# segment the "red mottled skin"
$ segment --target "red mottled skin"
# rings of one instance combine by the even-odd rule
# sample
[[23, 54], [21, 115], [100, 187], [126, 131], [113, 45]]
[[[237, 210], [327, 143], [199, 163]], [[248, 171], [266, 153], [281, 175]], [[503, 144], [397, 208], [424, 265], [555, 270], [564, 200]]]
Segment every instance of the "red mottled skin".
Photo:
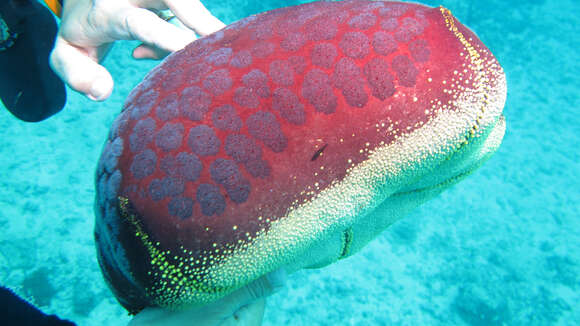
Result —
[[[350, 167], [364, 161], [376, 146], [392, 143], [397, 136], [419, 128], [436, 114], [430, 101], [434, 99], [447, 103], [452, 95], [442, 92], [444, 80], [450, 80], [465, 60], [459, 53], [465, 50], [446, 26], [439, 8], [430, 8], [417, 4], [385, 3], [383, 8], [365, 1], [324, 2], [277, 10], [256, 16], [255, 20], [236, 23], [213, 35], [191, 44], [183, 50], [170, 56], [135, 89], [127, 102], [121, 118], [123, 123], [117, 130], [125, 145], [117, 165], [122, 174], [118, 195], [127, 198], [144, 231], [165, 250], [177, 251], [181, 246], [200, 256], [207, 250], [226, 247], [268, 228], [268, 222], [285, 217], [289, 209], [313, 197], [320, 191], [343, 179]], [[219, 215], [205, 216], [195, 198], [197, 187], [202, 183], [216, 184], [210, 174], [209, 165], [219, 158], [233, 160], [224, 150], [225, 138], [234, 132], [214, 128], [211, 115], [214, 109], [225, 104], [232, 104], [243, 123], [239, 133], [255, 140], [262, 150], [262, 159], [268, 163], [271, 172], [265, 177], [253, 177], [242, 164], [237, 164], [242, 176], [249, 181], [250, 193], [244, 202], [236, 203], [229, 199], [223, 186], [218, 185], [226, 203], [225, 210]], [[188, 130], [201, 124], [212, 127], [221, 143], [217, 155], [199, 156], [203, 166], [199, 179], [185, 183], [183, 196], [193, 199], [192, 215], [185, 219], [168, 214], [169, 197], [157, 201], [151, 200], [148, 190], [152, 180], [165, 177], [159, 162], [166, 155], [192, 151], [187, 140]], [[109, 241], [118, 241], [127, 256], [110, 259], [107, 249], [101, 249], [100, 257], [101, 265], [122, 303], [134, 312], [156, 300], [149, 298], [135, 298], [143, 294], [141, 289], [154, 283], [147, 275], [148, 263], [144, 249], [138, 246], [131, 227], [121, 222], [106, 222], [119, 230], [108, 237]], [[180, 114], [167, 122], [155, 115], [160, 102], [172, 94], [180, 95], [185, 88], [195, 85], [204, 88], [203, 80], [212, 72], [224, 68], [229, 72], [233, 85], [220, 95], [212, 95], [212, 104], [199, 122], [190, 120]], [[177, 149], [167, 152], [157, 147], [154, 140], [144, 146], [157, 154], [156, 168], [150, 175], [138, 180], [129, 169], [136, 154], [130, 150], [129, 139], [136, 122], [151, 117], [156, 123], [155, 133], [166, 123], [180, 122], [184, 126], [183, 140]], [[270, 96], [260, 99], [259, 108], [248, 108], [234, 103], [234, 92], [242, 83], [242, 76], [254, 69], [259, 69], [268, 75], [271, 63], [276, 60], [286, 60], [296, 56], [305, 58], [305, 66], [296, 68], [291, 86], [275, 85], [269, 77]], [[362, 73], [363, 98], [361, 107], [348, 104], [348, 94], [332, 84], [335, 67], [339, 60], [346, 57], [341, 40], [344, 33], [358, 31], [369, 37], [368, 54], [353, 58]], [[328, 75], [337, 106], [333, 113], [317, 112], [315, 108], [302, 94], [303, 81], [307, 72], [316, 67]], [[246, 121], [256, 111], [266, 111], [274, 114], [288, 142], [282, 152], [275, 152], [250, 134]], [[274, 45], [273, 53], [263, 58], [253, 55], [251, 64], [243, 69], [228, 64], [216, 66], [205, 61], [210, 52], [222, 48], [231, 48], [234, 56], [242, 50], [250, 50], [261, 41]], [[382, 100], [375, 96], [364, 72], [365, 65], [376, 57], [386, 61], [395, 92]], [[290, 122], [272, 107], [274, 89], [285, 86], [297, 96], [304, 109], [304, 123], [299, 125]], [[279, 46], [290, 32], [298, 32], [306, 35], [333, 24], [337, 26], [337, 33], [328, 40], [307, 40], [299, 50], [289, 51]], [[334, 44], [337, 54], [330, 68], [313, 66], [310, 55], [314, 46], [321, 43]], [[397, 39], [395, 51], [386, 55], [377, 54], [373, 46], [373, 33], [383, 30]], [[150, 111], [139, 119], [130, 118], [142, 93], [153, 91], [158, 95]], [[396, 72], [392, 60], [401, 55], [409, 57], [418, 74], [410, 82]], [[351, 27], [348, 22], [357, 14], [369, 13], [376, 16], [376, 22], [366, 29]], [[424, 39], [428, 53], [423, 49], [422, 62], [414, 59], [409, 43]], [[466, 37], [473, 37], [472, 42], [485, 49], [475, 35], [458, 22], [454, 22]], [[116, 260], [126, 260], [131, 270], [130, 276], [120, 272]], [[201, 74], [190, 70], [197, 62], [210, 67]], [[388, 18], [393, 18], [400, 30], [389, 30]], [[413, 18], [420, 26], [405, 27], [406, 18]], [[377, 132], [377, 126], [392, 126], [392, 132]], [[400, 9], [404, 9], [402, 15], [393, 14]], [[310, 20], [307, 14], [319, 15]], [[349, 83], [339, 77], [338, 83]], [[209, 95], [212, 89], [205, 89]]]

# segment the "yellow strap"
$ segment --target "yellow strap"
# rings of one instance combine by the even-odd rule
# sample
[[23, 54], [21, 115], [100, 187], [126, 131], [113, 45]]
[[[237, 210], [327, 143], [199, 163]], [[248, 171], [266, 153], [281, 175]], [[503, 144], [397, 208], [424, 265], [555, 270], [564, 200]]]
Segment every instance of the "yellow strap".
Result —
[[61, 0], [44, 0], [44, 1], [48, 7], [56, 16], [61, 17], [62, 11], [62, 7]]

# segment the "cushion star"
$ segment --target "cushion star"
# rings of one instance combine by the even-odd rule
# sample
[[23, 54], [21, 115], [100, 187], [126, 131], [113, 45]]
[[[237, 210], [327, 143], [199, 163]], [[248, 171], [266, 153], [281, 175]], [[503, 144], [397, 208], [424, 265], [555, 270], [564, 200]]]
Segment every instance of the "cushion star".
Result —
[[209, 304], [275, 270], [291, 273], [304, 268], [322, 267], [355, 253], [395, 221], [474, 171], [498, 149], [506, 126], [502, 113], [508, 89], [502, 67], [474, 33], [457, 21], [448, 10], [409, 3], [370, 1], [348, 1], [340, 2], [316, 2], [267, 12], [243, 19], [172, 54], [135, 88], [112, 127], [97, 169], [96, 238], [100, 267], [119, 302], [133, 314], [147, 307], [179, 308]]

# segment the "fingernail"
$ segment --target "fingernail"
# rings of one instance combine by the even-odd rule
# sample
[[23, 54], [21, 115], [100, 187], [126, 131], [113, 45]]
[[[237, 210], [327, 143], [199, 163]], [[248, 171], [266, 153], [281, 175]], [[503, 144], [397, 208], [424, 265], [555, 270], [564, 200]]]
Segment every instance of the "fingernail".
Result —
[[108, 80], [104, 78], [98, 78], [92, 85], [91, 89], [88, 95], [87, 95], [91, 100], [100, 101], [104, 100], [109, 94], [111, 90], [110, 84]]

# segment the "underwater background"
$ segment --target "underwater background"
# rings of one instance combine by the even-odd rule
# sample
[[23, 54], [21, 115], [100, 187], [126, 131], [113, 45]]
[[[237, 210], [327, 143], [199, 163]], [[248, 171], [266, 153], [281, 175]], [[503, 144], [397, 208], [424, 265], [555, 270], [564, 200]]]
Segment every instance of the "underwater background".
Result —
[[[493, 158], [471, 176], [424, 205], [388, 229], [358, 254], [323, 269], [301, 271], [289, 276], [286, 287], [268, 298], [263, 325], [580, 325], [580, 118], [580, 3], [574, 0], [470, 1], [452, 0], [422, 2], [432, 6], [442, 5], [450, 9], [460, 21], [475, 31], [504, 67], [508, 83], [508, 96], [505, 111], [507, 129], [503, 144]], [[13, 117], [2, 107], [0, 113], [0, 282], [32, 301], [46, 312], [70, 319], [81, 325], [125, 325], [129, 319], [105, 284], [97, 263], [93, 238], [94, 170], [109, 128], [129, 92], [157, 62], [133, 60], [129, 55], [136, 42], [118, 43], [103, 64], [113, 73], [116, 84], [112, 97], [104, 103], [95, 103], [69, 89], [67, 106], [62, 112], [42, 123], [24, 123]], [[258, 12], [309, 1], [212, 0], [204, 2], [215, 15], [228, 24]]]

